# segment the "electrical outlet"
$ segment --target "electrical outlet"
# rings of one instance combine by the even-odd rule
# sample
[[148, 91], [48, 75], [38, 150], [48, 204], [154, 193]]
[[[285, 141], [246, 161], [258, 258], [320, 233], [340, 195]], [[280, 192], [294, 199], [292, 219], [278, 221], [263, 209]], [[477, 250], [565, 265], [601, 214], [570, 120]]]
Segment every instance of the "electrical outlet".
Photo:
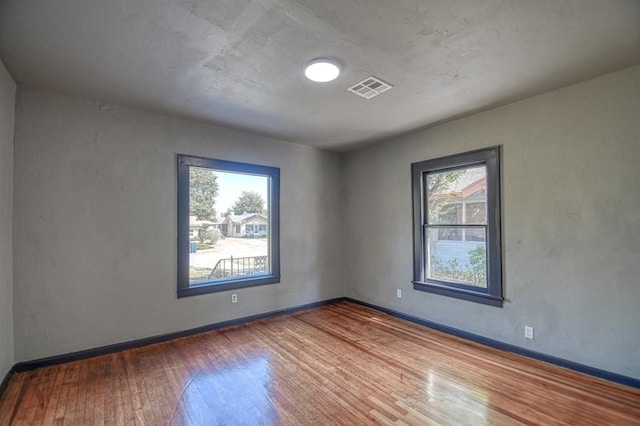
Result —
[[401, 289], [397, 289], [397, 298], [401, 298], [402, 296], [402, 291]]
[[525, 338], [533, 340], [534, 338], [534, 328], [530, 326], [525, 326], [524, 328], [524, 332]]
[[236, 292], [235, 294], [234, 292], [231, 296], [231, 302], [233, 303], [237, 303], [238, 300]]

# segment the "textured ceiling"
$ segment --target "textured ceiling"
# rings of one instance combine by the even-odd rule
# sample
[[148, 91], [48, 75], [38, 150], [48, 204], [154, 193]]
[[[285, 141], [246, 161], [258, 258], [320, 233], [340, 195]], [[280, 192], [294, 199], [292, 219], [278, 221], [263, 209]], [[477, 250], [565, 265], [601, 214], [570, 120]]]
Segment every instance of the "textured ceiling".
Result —
[[[16, 81], [23, 84], [234, 127], [294, 142], [336, 150], [345, 150], [389, 136], [499, 105], [635, 64], [640, 63], [640, 0], [465, 0], [266, 0], [260, 1], [238, 0], [0, 0], [0, 55]], [[303, 65], [317, 57], [330, 57], [343, 65], [343, 74], [331, 83], [313, 83], [303, 78]], [[372, 74], [394, 85], [393, 89], [369, 101], [349, 93], [345, 89]]]

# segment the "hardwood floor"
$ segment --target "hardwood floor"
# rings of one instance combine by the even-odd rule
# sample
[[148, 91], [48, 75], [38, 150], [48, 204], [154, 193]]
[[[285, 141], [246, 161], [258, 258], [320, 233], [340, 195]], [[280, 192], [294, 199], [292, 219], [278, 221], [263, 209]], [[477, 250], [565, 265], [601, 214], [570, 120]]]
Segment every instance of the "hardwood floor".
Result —
[[341, 302], [334, 304], [142, 348], [19, 374], [13, 377], [0, 403], [0, 424], [32, 425], [133, 424], [160, 425], [270, 424], [297, 425], [320, 424], [382, 424], [451, 425], [518, 424], [621, 425], [640, 424], [640, 390], [628, 388], [447, 335], [355, 304]]

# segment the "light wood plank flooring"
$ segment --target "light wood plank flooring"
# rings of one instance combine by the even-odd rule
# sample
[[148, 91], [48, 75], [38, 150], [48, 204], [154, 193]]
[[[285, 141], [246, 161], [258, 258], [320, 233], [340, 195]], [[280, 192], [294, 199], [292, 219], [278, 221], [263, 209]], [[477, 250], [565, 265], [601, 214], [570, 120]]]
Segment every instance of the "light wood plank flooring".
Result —
[[515, 425], [519, 424], [616, 425], [640, 424], [640, 390], [625, 387], [466, 341], [346, 301], [331, 305], [142, 348], [14, 375], [0, 402], [0, 424], [33, 425], [135, 424], [156, 425], [254, 425], [408, 424], [413, 425]]

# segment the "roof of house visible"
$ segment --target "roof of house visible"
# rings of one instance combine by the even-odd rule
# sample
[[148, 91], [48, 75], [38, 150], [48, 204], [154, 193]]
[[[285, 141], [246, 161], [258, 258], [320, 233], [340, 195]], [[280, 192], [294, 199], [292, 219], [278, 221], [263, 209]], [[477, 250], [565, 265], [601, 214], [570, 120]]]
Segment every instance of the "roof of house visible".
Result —
[[441, 199], [457, 197], [461, 196], [466, 198], [480, 190], [486, 188], [486, 169], [482, 167], [481, 167], [467, 169], [456, 181], [450, 183], [446, 189], [439, 193], [430, 196], [429, 199]]
[[191, 227], [206, 226], [214, 224], [215, 222], [204, 220], [199, 220], [198, 221], [197, 216], [193, 215], [194, 216], [189, 216], [189, 226]]
[[233, 223], [243, 223], [256, 216], [260, 217], [266, 220], [267, 218], [265, 215], [256, 213], [244, 213], [241, 215], [230, 214], [228, 217]]
[[486, 171], [485, 167], [475, 167], [473, 168], [466, 169], [464, 173], [447, 189], [452, 192], [460, 192], [462, 191], [476, 182], [480, 181], [482, 179], [486, 178]]

